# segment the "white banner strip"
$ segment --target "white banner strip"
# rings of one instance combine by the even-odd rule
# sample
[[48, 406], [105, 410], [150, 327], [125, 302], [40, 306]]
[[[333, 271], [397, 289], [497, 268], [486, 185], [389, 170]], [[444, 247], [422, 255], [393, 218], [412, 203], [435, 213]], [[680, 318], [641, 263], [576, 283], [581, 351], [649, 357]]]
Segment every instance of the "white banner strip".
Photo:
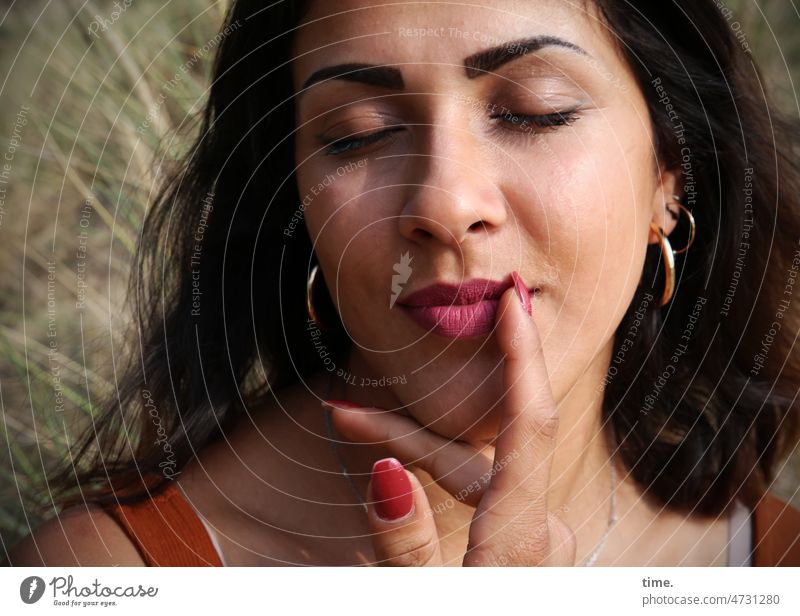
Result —
[[15, 568], [0, 570], [0, 605], [2, 614], [99, 613], [119, 615], [166, 614], [278, 614], [424, 616], [438, 613], [463, 615], [540, 614], [656, 614], [663, 613], [800, 615], [800, 569], [796, 568], [482, 568], [395, 569], [381, 568], [85, 568]]

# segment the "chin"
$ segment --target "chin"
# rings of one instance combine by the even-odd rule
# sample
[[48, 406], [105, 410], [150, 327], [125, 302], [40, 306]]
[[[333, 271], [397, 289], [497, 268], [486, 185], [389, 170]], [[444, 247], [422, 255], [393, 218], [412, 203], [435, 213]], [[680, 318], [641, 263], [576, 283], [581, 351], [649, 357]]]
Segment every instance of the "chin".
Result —
[[499, 354], [491, 344], [480, 353], [473, 352], [471, 357], [454, 357], [452, 348], [446, 357], [440, 357], [430, 365], [428, 370], [420, 372], [414, 382], [396, 389], [396, 393], [412, 417], [425, 427], [447, 439], [486, 442], [492, 441], [496, 436], [504, 403], [501, 371], [496, 368], [499, 361]]
[[438, 409], [433, 409], [420, 404], [410, 407], [410, 413], [417, 421], [442, 437], [452, 440], [460, 440], [475, 444], [487, 445], [492, 443], [496, 437], [500, 422], [500, 405], [496, 405], [491, 411], [477, 412], [476, 408], [489, 408], [491, 404], [484, 405], [466, 401], [458, 408], [446, 405]]

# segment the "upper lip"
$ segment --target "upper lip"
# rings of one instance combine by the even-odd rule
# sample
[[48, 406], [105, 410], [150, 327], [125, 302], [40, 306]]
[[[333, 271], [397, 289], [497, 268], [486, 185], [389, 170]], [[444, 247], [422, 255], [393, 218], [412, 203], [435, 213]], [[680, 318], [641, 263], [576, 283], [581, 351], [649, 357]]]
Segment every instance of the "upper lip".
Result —
[[503, 292], [514, 284], [510, 279], [503, 281], [496, 281], [485, 279], [473, 279], [459, 284], [445, 283], [435, 283], [414, 292], [397, 303], [407, 306], [427, 306], [464, 305], [476, 303], [485, 300], [499, 299]]

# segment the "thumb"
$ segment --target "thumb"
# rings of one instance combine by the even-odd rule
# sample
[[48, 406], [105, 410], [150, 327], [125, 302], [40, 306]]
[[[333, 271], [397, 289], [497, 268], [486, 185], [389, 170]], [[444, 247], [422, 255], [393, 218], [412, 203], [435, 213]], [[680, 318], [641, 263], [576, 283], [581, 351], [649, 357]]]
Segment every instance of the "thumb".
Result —
[[442, 566], [442, 559], [437, 530], [427, 496], [417, 478], [405, 469], [396, 458], [384, 458], [374, 463], [367, 493], [369, 525], [372, 531], [372, 541], [377, 563], [382, 566]]

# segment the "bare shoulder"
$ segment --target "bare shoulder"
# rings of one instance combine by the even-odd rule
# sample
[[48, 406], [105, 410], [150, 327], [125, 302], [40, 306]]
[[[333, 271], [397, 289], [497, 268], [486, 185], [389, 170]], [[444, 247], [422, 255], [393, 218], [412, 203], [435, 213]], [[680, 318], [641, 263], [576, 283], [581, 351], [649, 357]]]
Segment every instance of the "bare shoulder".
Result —
[[89, 507], [77, 506], [65, 510], [55, 517], [45, 522], [19, 543], [9, 556], [9, 565], [14, 566], [144, 566], [144, 562], [135, 547], [125, 533], [109, 514], [99, 507], [91, 505]]

